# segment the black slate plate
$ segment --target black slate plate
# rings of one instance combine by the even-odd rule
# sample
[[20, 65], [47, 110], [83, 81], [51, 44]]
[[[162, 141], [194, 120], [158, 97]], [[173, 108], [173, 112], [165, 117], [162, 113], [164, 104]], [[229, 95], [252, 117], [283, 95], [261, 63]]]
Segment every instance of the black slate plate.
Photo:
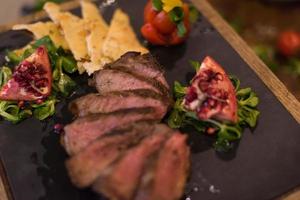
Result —
[[[259, 107], [261, 115], [257, 128], [252, 131], [246, 130], [240, 143], [234, 151], [228, 154], [216, 154], [214, 150], [209, 147], [209, 140], [189, 131], [189, 138], [193, 153], [191, 174], [184, 198], [211, 200], [264, 200], [271, 199], [292, 189], [300, 184], [300, 150], [299, 146], [300, 140], [300, 126], [292, 117], [271, 92], [250, 68], [220, 35], [203, 16], [196, 24], [189, 39], [184, 45], [168, 48], [157, 47], [150, 50], [165, 67], [168, 81], [171, 85], [176, 80], [186, 84], [193, 75], [193, 70], [188, 64], [189, 59], [201, 61], [207, 55], [212, 56], [223, 66], [229, 74], [234, 74], [242, 80], [242, 85], [252, 87], [260, 97], [261, 102]], [[17, 125], [13, 125], [4, 121], [0, 122], [0, 155], [4, 165], [13, 196], [17, 200], [85, 200], [102, 199], [88, 190], [78, 190], [71, 185], [65, 171], [64, 162], [66, 155], [59, 143], [59, 136], [52, 131], [54, 123], [67, 123], [73, 119], [67, 109], [69, 99], [58, 104], [56, 116], [42, 123], [34, 119], [29, 119]], [[146, 0], [133, 0], [129, 1], [121, 0], [118, 4], [103, 10], [106, 21], [110, 19], [114, 8], [119, 6], [129, 13], [133, 25], [137, 33], [143, 22], [142, 17], [142, 10]], [[25, 32], [8, 31], [0, 34], [0, 61], [4, 62], [4, 53], [6, 48], [18, 48], [28, 43], [32, 38]], [[76, 77], [80, 87], [73, 98], [89, 91], [86, 85], [86, 78]], [[79, 9], [75, 9], [74, 13], [79, 13]]]

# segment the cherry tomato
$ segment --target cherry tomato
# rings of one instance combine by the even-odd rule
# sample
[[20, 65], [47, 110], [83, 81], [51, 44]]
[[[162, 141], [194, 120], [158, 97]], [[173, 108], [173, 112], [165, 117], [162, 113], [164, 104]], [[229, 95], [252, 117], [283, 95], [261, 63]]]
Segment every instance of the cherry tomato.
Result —
[[155, 18], [154, 18], [152, 23], [159, 32], [163, 34], [171, 34], [176, 28], [176, 24], [172, 22], [170, 17], [169, 16], [165, 11], [162, 11], [158, 13]]
[[144, 11], [144, 19], [145, 23], [151, 23], [155, 17], [158, 13], [159, 12], [155, 11], [152, 5], [152, 1], [150, 0], [146, 5]]
[[141, 29], [142, 35], [151, 43], [155, 45], [165, 45], [163, 46], [176, 45], [182, 43], [187, 37], [190, 31], [189, 8], [188, 4], [184, 3], [183, 6], [184, 17], [183, 22], [185, 26], [186, 30], [186, 34], [183, 36], [179, 36], [178, 33], [177, 24], [172, 21], [168, 13], [163, 10], [159, 11], [159, 12], [155, 10], [152, 4], [152, 0], [149, 0], [145, 7], [144, 12], [144, 17], [145, 25]]
[[177, 45], [183, 42], [186, 38], [187, 37], [180, 37], [177, 32], [178, 31], [174, 31], [170, 37], [169, 44], [172, 45]]
[[141, 29], [142, 35], [151, 43], [155, 45], [165, 45], [167, 42], [163, 35], [160, 34], [154, 27], [151, 23], [146, 23]]
[[300, 33], [293, 31], [285, 31], [281, 33], [280, 34], [278, 38], [277, 45], [278, 49], [282, 55], [287, 56], [287, 57], [296, 55], [300, 50]]

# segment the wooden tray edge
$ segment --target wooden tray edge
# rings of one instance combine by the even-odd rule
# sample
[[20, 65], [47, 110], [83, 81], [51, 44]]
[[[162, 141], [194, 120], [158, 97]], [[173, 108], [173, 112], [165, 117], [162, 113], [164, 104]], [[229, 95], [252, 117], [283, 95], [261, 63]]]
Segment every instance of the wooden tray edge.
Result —
[[[300, 109], [296, 110], [300, 107], [300, 103], [287, 89], [284, 85], [273, 73], [257, 56], [253, 51], [239, 35], [234, 31], [208, 2], [207, 0], [191, 0], [193, 3], [201, 12], [219, 32], [224, 38], [236, 51], [241, 57], [255, 72], [269, 89], [270, 89], [283, 105], [291, 114], [300, 125]], [[40, 19], [47, 16], [45, 12], [41, 11], [31, 15], [26, 16], [12, 23], [4, 25], [0, 25], [0, 32], [7, 31], [11, 29], [13, 25], [18, 24], [25, 23], [29, 23]], [[0, 162], [0, 200], [12, 200], [13, 198], [6, 179], [5, 170]], [[298, 200], [300, 197], [300, 190], [297, 189], [281, 198], [277, 199], [286, 200]], [[79, 1], [77, 0], [62, 4], [62, 10], [70, 10], [75, 8], [79, 6]]]
[[13, 200], [12, 193], [10, 189], [9, 183], [8, 183], [6, 174], [1, 158], [0, 161], [0, 200]]
[[285, 86], [276, 76], [263, 62], [246, 43], [232, 28], [218, 13], [206, 0], [191, 0], [193, 3], [209, 21], [219, 32], [224, 38], [236, 51], [241, 57], [252, 69], [259, 77], [264, 83], [273, 93], [283, 105], [291, 114], [300, 125], [300, 103], [293, 94], [291, 94]]

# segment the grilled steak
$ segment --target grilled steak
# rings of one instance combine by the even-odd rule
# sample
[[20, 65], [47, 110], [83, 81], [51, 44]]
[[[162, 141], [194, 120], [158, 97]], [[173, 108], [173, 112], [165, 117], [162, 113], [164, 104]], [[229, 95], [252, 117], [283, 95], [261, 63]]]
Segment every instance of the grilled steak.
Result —
[[[174, 133], [171, 137], [166, 143], [161, 151], [154, 169], [150, 174], [153, 174], [152, 179], [147, 178], [148, 183], [144, 183], [144, 187], [141, 187], [136, 198], [138, 200], [178, 200], [182, 196], [184, 188], [187, 178], [190, 165], [190, 159], [189, 161], [190, 152], [189, 148], [186, 144], [186, 136], [179, 133]], [[146, 176], [150, 176], [146, 172]]]
[[111, 113], [105, 114], [96, 114], [80, 117], [64, 128], [63, 143], [65, 148], [69, 155], [73, 155], [80, 151], [85, 147], [91, 142], [100, 136], [104, 134], [109, 132], [114, 129], [122, 126], [128, 124], [138, 121], [143, 120], [161, 120], [156, 115], [152, 108], [144, 108], [140, 109], [123, 110]]
[[79, 98], [69, 104], [69, 109], [74, 115], [79, 116], [85, 116], [89, 114], [102, 113], [108, 113], [113, 112], [119, 110], [135, 108], [140, 108], [151, 107], [153, 108], [158, 119], [162, 119], [165, 114], [166, 114], [168, 106], [168, 101], [163, 99], [162, 96], [156, 93], [151, 90], [131, 90], [129, 91], [125, 91], [111, 92], [103, 94], [97, 94], [93, 93]]
[[149, 89], [166, 97], [170, 97], [170, 95], [168, 89], [161, 84], [161, 83], [156, 80], [137, 75], [129, 72], [122, 69], [105, 69], [95, 73], [93, 79], [90, 83], [90, 85], [95, 86], [99, 93], [104, 93], [116, 91], [132, 90], [141, 89]]
[[64, 147], [71, 158], [66, 161], [66, 168], [73, 184], [79, 188], [83, 188], [93, 185], [93, 189], [113, 200], [177, 200], [181, 197], [187, 177], [190, 164], [189, 159], [190, 152], [186, 142], [186, 137], [163, 124], [155, 124], [163, 118], [172, 102], [169, 90], [169, 86], [164, 76], [163, 70], [151, 54], [142, 54], [135, 52], [128, 52], [115, 62], [106, 65], [103, 70], [96, 72], [89, 84], [95, 86], [99, 94], [88, 94], [70, 103], [69, 110], [78, 117], [75, 121], [65, 127], [62, 138]]
[[167, 139], [172, 130], [165, 125], [162, 124], [158, 125], [157, 124], [153, 134], [143, 139], [139, 145], [127, 151], [127, 153], [113, 166], [111, 170], [108, 170], [107, 174], [103, 175], [96, 182], [93, 186], [94, 190], [105, 195], [110, 199], [115, 200], [130, 200], [132, 199], [140, 181], [141, 176], [144, 172], [144, 168], [147, 164], [149, 159], [153, 154], [157, 153]]
[[169, 86], [164, 76], [164, 72], [162, 68], [156, 60], [151, 54], [145, 54], [141, 55], [140, 53], [136, 52], [129, 52], [124, 54], [121, 58], [114, 62], [106, 65], [104, 68], [107, 69], [118, 69], [122, 68], [125, 69], [130, 72], [148, 78], [157, 80], [169, 90]]
[[74, 156], [66, 162], [66, 166], [70, 177], [73, 184], [81, 188], [86, 187], [92, 184], [100, 174], [104, 172], [105, 169], [119, 157], [123, 154], [125, 150], [132, 146], [136, 145], [142, 138], [151, 133], [154, 129], [152, 125], [145, 122], [141, 122], [130, 126], [129, 128], [121, 129], [116, 131], [112, 134], [101, 137], [96, 140], [83, 150]]

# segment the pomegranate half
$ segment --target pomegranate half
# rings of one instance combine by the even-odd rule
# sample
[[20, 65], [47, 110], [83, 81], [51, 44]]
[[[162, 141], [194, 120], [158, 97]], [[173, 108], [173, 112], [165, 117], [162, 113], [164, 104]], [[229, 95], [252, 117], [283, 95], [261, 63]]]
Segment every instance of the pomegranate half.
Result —
[[42, 47], [37, 48], [35, 52], [30, 56], [20, 63], [15, 69], [13, 73], [12, 77], [2, 88], [0, 92], [0, 100], [30, 101], [34, 101], [45, 98], [51, 94], [52, 82], [52, 72], [47, 50], [44, 46], [40, 46]]
[[204, 60], [192, 81], [191, 86], [187, 88], [187, 93], [184, 99], [183, 104], [184, 108], [190, 111], [195, 111], [199, 119], [203, 120], [214, 119], [221, 121], [226, 121], [234, 123], [238, 122], [237, 107], [237, 101], [234, 87], [232, 83], [223, 68], [216, 62], [212, 58], [208, 56]]

